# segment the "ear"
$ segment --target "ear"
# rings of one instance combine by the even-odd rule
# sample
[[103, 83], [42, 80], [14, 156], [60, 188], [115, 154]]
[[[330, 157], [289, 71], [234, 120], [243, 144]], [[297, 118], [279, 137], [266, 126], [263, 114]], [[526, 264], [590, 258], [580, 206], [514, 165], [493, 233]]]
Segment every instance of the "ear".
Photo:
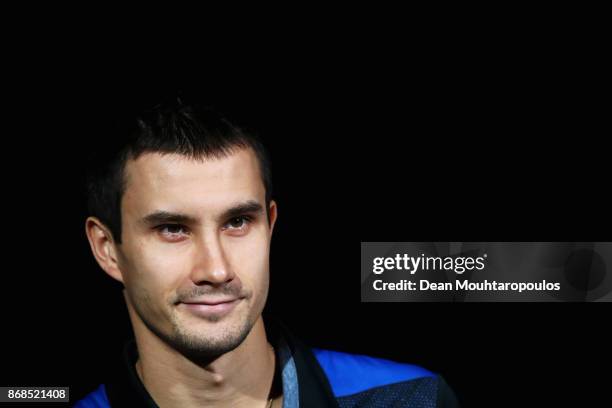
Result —
[[272, 235], [275, 223], [277, 219], [278, 214], [278, 210], [276, 202], [273, 200], [271, 200], [269, 206], [269, 215], [270, 231], [270, 235]]
[[85, 231], [93, 254], [100, 267], [110, 276], [118, 281], [123, 283], [123, 277], [118, 265], [116, 248], [110, 231], [100, 220], [95, 217], [87, 217], [85, 225]]

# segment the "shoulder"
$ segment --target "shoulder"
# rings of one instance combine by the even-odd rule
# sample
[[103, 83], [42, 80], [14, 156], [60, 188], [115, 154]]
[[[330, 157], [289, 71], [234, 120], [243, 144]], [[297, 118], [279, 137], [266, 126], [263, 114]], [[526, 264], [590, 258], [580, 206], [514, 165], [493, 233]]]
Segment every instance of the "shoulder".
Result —
[[382, 386], [425, 378], [435, 378], [436, 374], [420, 366], [362, 355], [313, 348], [312, 350], [328, 379], [334, 393], [337, 397], [351, 394]]
[[102, 408], [111, 407], [107, 397], [105, 387], [102, 383], [98, 388], [87, 395], [73, 406], [76, 408]]
[[313, 348], [312, 351], [327, 378], [333, 393], [340, 406], [353, 408], [377, 406], [418, 407], [450, 407], [454, 408], [459, 406], [454, 394], [441, 376], [417, 365], [402, 363], [384, 359], [361, 355]]

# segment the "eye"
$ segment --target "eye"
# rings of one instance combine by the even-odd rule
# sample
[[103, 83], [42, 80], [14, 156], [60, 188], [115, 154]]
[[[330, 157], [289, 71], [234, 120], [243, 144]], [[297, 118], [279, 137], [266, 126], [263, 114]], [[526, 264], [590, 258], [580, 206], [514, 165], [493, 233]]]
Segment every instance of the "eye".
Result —
[[156, 230], [166, 238], [173, 240], [175, 240], [188, 233], [186, 229], [183, 225], [177, 224], [165, 224], [156, 227]]
[[247, 216], [239, 216], [231, 219], [227, 222], [226, 227], [228, 229], [233, 229], [233, 230], [246, 228], [251, 221], [251, 218]]

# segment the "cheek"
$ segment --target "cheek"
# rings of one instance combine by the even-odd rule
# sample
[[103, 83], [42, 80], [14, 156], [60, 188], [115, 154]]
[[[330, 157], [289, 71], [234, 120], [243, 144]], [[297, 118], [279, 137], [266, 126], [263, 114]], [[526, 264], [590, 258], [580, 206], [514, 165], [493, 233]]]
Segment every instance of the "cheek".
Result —
[[269, 242], [265, 233], [260, 232], [257, 234], [252, 234], [251, 236], [237, 239], [229, 239], [227, 242], [227, 255], [232, 268], [242, 281], [254, 290], [260, 291], [262, 286], [267, 288], [269, 268]]
[[168, 297], [172, 295], [179, 282], [181, 274], [181, 267], [185, 265], [185, 258], [175, 252], [169, 254], [162, 248], [158, 248], [151, 246], [140, 246], [134, 249], [134, 250], [128, 274], [129, 278], [129, 284], [133, 284], [138, 291], [151, 299], [154, 303], [158, 301], [167, 301]]

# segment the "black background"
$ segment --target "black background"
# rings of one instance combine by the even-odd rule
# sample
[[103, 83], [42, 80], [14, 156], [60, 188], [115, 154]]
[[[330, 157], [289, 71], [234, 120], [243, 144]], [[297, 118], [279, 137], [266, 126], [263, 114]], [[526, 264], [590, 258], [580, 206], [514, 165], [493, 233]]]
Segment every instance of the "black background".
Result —
[[96, 131], [102, 116], [171, 94], [177, 89], [224, 112], [263, 137], [271, 152], [279, 216], [272, 247], [272, 285], [268, 308], [311, 345], [416, 363], [444, 375], [464, 406], [549, 406], [563, 403], [590, 406], [605, 396], [610, 364], [609, 304], [362, 304], [359, 299], [357, 253], [360, 241], [609, 241], [609, 115], [602, 97], [602, 67], [596, 53], [554, 53], [535, 46], [533, 51], [505, 48], [503, 52], [440, 51], [406, 60], [406, 50], [380, 50], [377, 56], [348, 58], [333, 52], [319, 56], [279, 54], [275, 61], [253, 54], [221, 69], [213, 56], [197, 68], [177, 59], [174, 71], [150, 72], [154, 64], [136, 66], [102, 57], [57, 64], [63, 56], [44, 54], [44, 69], [31, 64], [14, 78], [5, 129], [2, 167], [5, 226], [4, 246], [2, 385], [70, 386], [73, 400], [84, 396], [103, 380], [130, 330], [120, 287], [102, 272], [93, 261], [84, 233], [85, 208], [80, 186], [86, 152], [106, 142]]

